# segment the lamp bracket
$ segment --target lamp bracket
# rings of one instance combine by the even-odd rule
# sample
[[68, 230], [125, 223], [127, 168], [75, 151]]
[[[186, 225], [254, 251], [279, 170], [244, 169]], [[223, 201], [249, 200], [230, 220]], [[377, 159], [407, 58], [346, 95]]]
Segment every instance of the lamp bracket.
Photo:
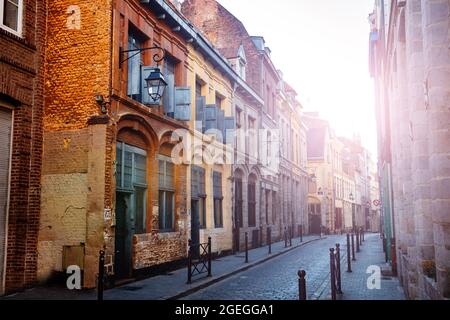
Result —
[[[156, 52], [153, 56], [153, 61], [158, 65], [160, 64], [159, 63], [165, 59], [166, 55], [166, 50], [158, 46], [152, 46], [154, 47], [143, 48], [128, 50], [124, 50], [120, 47], [120, 66], [125, 62], [129, 60], [144, 51], [153, 50], [161, 51], [160, 52]], [[134, 53], [129, 56], [124, 58], [124, 54], [125, 55], [129, 53]]]

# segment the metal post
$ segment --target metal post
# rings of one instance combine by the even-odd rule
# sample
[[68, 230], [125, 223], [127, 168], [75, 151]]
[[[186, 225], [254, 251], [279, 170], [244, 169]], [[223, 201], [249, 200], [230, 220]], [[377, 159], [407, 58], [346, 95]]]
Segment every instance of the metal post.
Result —
[[188, 273], [188, 277], [187, 284], [191, 284], [192, 282], [192, 240], [189, 240], [188, 243], [189, 248], [188, 251], [188, 267], [187, 269]]
[[356, 236], [355, 234], [356, 240], [356, 252], [360, 253], [358, 252], [360, 252], [359, 239], [360, 241], [359, 232], [357, 228], [356, 230]]
[[335, 261], [334, 248], [330, 248], [330, 272], [331, 280], [331, 294], [332, 300], [336, 300], [336, 291], [335, 266]]
[[391, 248], [392, 266], [392, 272], [394, 276], [397, 276], [397, 266], [396, 255], [396, 251], [395, 238], [391, 238]]
[[340, 245], [338, 242], [336, 245], [336, 256], [335, 254], [336, 260], [336, 269], [337, 287], [337, 292], [338, 294], [342, 294], [341, 275], [340, 256]]
[[299, 272], [298, 270], [299, 282], [299, 300], [307, 300], [306, 293], [306, 281], [305, 279], [306, 273], [304, 270], [300, 270]]
[[104, 282], [104, 272], [105, 256], [105, 252], [102, 250], [100, 250], [99, 255], [99, 267], [98, 278], [98, 282], [97, 287], [98, 285], [98, 300], [101, 301], [103, 300]]
[[302, 244], [303, 240], [303, 225], [300, 225], [300, 241]]
[[211, 237], [208, 237], [208, 277], [212, 277], [212, 241]]
[[348, 266], [347, 272], [352, 272], [351, 265], [351, 254], [350, 249], [350, 235], [351, 234], [347, 233], [347, 268]]
[[360, 246], [364, 245], [363, 244], [363, 229], [361, 226], [360, 233]]
[[352, 253], [352, 260], [355, 261], [356, 261], [355, 253], [355, 249], [354, 236], [355, 238], [354, 233], [352, 233], [351, 236]]
[[287, 230], [285, 226], [284, 234], [285, 248], [287, 248]]
[[269, 254], [273, 253], [272, 252], [272, 246], [271, 233], [271, 229], [269, 226], [267, 229], [268, 244], [269, 248]]
[[248, 232], [245, 232], [245, 263], [248, 263], [249, 262], [248, 257]]

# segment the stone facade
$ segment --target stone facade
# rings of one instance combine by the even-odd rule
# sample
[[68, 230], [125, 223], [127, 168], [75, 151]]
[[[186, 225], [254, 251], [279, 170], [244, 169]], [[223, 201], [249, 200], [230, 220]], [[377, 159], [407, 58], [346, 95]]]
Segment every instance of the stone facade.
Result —
[[[379, 123], [390, 123], [390, 126], [383, 125], [379, 126], [379, 149], [390, 148], [392, 158], [381, 160], [392, 163], [392, 177], [387, 182], [393, 185], [394, 210], [393, 231], [389, 235], [395, 238], [395, 247], [391, 259], [394, 271], [398, 270], [402, 283], [410, 299], [422, 299], [450, 298], [449, 211], [450, 205], [449, 180], [449, 128], [450, 114], [448, 106], [450, 56], [448, 50], [449, 36], [449, 1], [410, 0], [406, 1], [393, 1], [390, 10], [385, 10], [383, 1], [377, 1], [373, 15], [372, 35], [376, 35], [371, 41], [371, 70], [375, 79], [379, 114]], [[385, 194], [388, 190], [385, 184], [380, 187]]]
[[0, 111], [10, 116], [10, 126], [0, 128], [2, 141], [11, 141], [10, 148], [1, 152], [8, 152], [0, 165], [6, 174], [1, 176], [0, 187], [1, 192], [0, 227], [0, 295], [13, 292], [36, 283], [37, 261], [36, 245], [39, 227], [40, 208], [42, 145], [42, 130], [44, 95], [44, 65], [46, 25], [46, 1], [24, 0], [19, 10], [22, 10], [22, 20], [18, 19], [17, 28], [0, 25]]

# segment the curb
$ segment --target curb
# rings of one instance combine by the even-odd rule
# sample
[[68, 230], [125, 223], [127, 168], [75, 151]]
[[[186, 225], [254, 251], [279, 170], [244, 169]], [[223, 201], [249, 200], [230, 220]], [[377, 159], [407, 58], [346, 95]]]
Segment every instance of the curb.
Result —
[[212, 279], [193, 288], [180, 292], [175, 295], [161, 298], [161, 300], [177, 300], [215, 284], [235, 275], [244, 271], [246, 271], [256, 266], [264, 263], [275, 258], [299, 248], [313, 242], [323, 240], [328, 238], [326, 237], [320, 237], [322, 238], [313, 239], [303, 242], [300, 244], [274, 254], [269, 255], [266, 257], [249, 264], [247, 264], [235, 270]]

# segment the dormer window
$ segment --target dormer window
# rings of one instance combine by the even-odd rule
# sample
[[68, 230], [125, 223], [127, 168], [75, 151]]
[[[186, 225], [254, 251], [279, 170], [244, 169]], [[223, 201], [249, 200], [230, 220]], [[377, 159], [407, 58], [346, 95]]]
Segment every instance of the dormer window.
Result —
[[240, 77], [244, 80], [246, 80], [246, 66], [247, 62], [246, 61], [246, 57], [244, 47], [241, 43], [241, 46], [239, 47], [237, 61], [236, 70]]

